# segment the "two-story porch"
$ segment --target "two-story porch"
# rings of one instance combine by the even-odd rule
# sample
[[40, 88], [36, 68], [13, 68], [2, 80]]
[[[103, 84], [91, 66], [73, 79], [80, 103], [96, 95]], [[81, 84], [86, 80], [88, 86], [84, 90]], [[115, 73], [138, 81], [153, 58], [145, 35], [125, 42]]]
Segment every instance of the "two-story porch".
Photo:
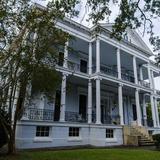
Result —
[[[86, 123], [95, 123], [98, 118], [101, 122], [99, 123], [112, 124], [125, 124], [130, 125], [132, 121], [139, 119], [139, 123], [141, 126], [143, 117], [141, 110], [143, 108], [141, 104], [145, 105], [143, 101], [144, 97], [146, 94], [150, 95], [151, 88], [154, 86], [153, 77], [158, 75], [152, 69], [151, 73], [150, 68], [145, 59], [133, 56], [133, 55], [127, 52], [109, 44], [102, 40], [96, 40], [91, 43], [89, 43], [81, 39], [75, 37], [74, 39], [70, 40], [64, 48], [60, 50], [59, 62], [57, 67], [58, 71], [62, 72], [62, 85], [57, 91], [54, 96], [54, 100], [48, 102], [47, 98], [43, 94], [33, 95], [29, 108], [27, 106], [27, 118], [34, 120], [68, 121]], [[100, 79], [98, 83], [100, 83], [99, 92], [97, 89], [97, 76]], [[98, 100], [100, 106], [98, 111], [96, 108]]]
[[[28, 148], [38, 146], [37, 142], [46, 141], [40, 144], [45, 147], [52, 146], [66, 146], [90, 144], [98, 146], [119, 145], [123, 145], [123, 125], [134, 125], [152, 127], [148, 129], [159, 128], [159, 119], [157, 106], [158, 96], [157, 96], [159, 92], [155, 90], [154, 83], [154, 77], [158, 76], [159, 72], [151, 65], [148, 59], [148, 55], [146, 56], [142, 53], [137, 51], [136, 48], [130, 47], [130, 50], [125, 49], [123, 45], [119, 43], [110, 43], [101, 37], [87, 41], [76, 37], [65, 44], [67, 45], [64, 47], [60, 47], [58, 63], [56, 67], [57, 71], [61, 73], [62, 79], [61, 85], [57, 89], [52, 99], [48, 99], [45, 94], [32, 92], [30, 103], [26, 108], [20, 124], [20, 128], [18, 134], [23, 136], [27, 134], [29, 142], [21, 146]], [[148, 117], [147, 103], [151, 103], [150, 109], [151, 111], [151, 118]], [[26, 128], [30, 128], [24, 134], [23, 131]]]

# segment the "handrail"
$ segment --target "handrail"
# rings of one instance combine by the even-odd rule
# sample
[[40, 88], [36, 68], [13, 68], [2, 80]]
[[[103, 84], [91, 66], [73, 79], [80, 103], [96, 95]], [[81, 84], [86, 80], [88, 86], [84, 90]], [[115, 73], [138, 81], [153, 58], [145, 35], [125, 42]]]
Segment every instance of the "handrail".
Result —
[[100, 69], [102, 73], [107, 74], [114, 77], [118, 77], [118, 72], [114, 69], [110, 68], [107, 66], [100, 66]]
[[79, 114], [78, 112], [66, 111], [65, 114], [65, 120], [71, 122], [83, 122], [81, 123], [86, 122], [87, 122], [87, 114], [85, 115]]
[[23, 114], [23, 117], [27, 118], [29, 120], [44, 121], [54, 121], [54, 110], [46, 109], [31, 108], [26, 108]]
[[134, 83], [135, 79], [134, 76], [130, 75], [132, 74], [121, 73], [122, 79], [130, 82]]
[[159, 96], [160, 94], [160, 90], [156, 90], [156, 92]]
[[150, 88], [150, 83], [143, 80], [142, 80], [140, 81], [139, 81], [141, 85], [147, 88]]

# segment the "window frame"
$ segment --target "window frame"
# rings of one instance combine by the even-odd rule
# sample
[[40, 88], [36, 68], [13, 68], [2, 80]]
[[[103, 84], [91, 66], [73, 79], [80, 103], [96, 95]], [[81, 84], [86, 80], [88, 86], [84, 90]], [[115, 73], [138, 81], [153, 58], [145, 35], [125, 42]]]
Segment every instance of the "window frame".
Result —
[[114, 129], [110, 128], [106, 128], [105, 133], [105, 134], [106, 139], [114, 139], [115, 138], [114, 135]]
[[50, 129], [51, 131], [50, 126], [36, 126], [36, 136], [34, 137], [50, 137]]
[[69, 127], [68, 132], [68, 137], [80, 137], [80, 127]]

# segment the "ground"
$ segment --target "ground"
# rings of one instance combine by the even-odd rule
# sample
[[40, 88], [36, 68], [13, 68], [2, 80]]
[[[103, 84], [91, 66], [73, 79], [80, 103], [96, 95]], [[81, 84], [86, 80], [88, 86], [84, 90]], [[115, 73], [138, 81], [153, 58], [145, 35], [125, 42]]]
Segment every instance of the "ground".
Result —
[[160, 151], [156, 151], [141, 149], [128, 149], [124, 148], [126, 149], [82, 149], [70, 150], [66, 150], [50, 151], [52, 150], [46, 151], [42, 150], [34, 151], [23, 151], [19, 152], [15, 155], [11, 156], [0, 156], [0, 160], [159, 160], [160, 158]]

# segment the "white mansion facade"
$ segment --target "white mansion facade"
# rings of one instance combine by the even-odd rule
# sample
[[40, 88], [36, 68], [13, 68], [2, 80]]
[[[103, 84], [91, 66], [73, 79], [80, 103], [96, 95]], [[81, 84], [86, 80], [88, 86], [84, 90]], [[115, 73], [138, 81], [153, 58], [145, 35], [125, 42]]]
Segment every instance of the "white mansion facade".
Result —
[[[99, 146], [124, 145], [124, 126], [141, 126], [147, 129], [151, 133], [156, 130], [160, 130], [160, 124], [157, 104], [160, 99], [160, 91], [156, 90], [154, 78], [160, 76], [160, 68], [148, 59], [153, 54], [135, 31], [129, 30], [123, 40], [119, 41], [110, 37], [112, 24], [102, 24], [100, 27], [101, 31], [95, 38], [93, 35], [96, 27], [90, 28], [90, 29], [68, 19], [65, 20], [57, 23], [57, 27], [67, 32], [74, 37], [73, 39], [68, 41], [65, 47], [60, 52], [60, 57], [64, 57], [64, 60], [60, 59], [59, 64], [55, 69], [62, 74], [61, 88], [57, 89], [53, 101], [47, 99], [43, 93], [32, 94], [30, 105], [26, 106], [24, 115], [17, 125], [16, 142], [18, 148], [29, 148], [54, 147], [88, 145]], [[147, 103], [151, 104], [151, 119], [148, 115]]]

